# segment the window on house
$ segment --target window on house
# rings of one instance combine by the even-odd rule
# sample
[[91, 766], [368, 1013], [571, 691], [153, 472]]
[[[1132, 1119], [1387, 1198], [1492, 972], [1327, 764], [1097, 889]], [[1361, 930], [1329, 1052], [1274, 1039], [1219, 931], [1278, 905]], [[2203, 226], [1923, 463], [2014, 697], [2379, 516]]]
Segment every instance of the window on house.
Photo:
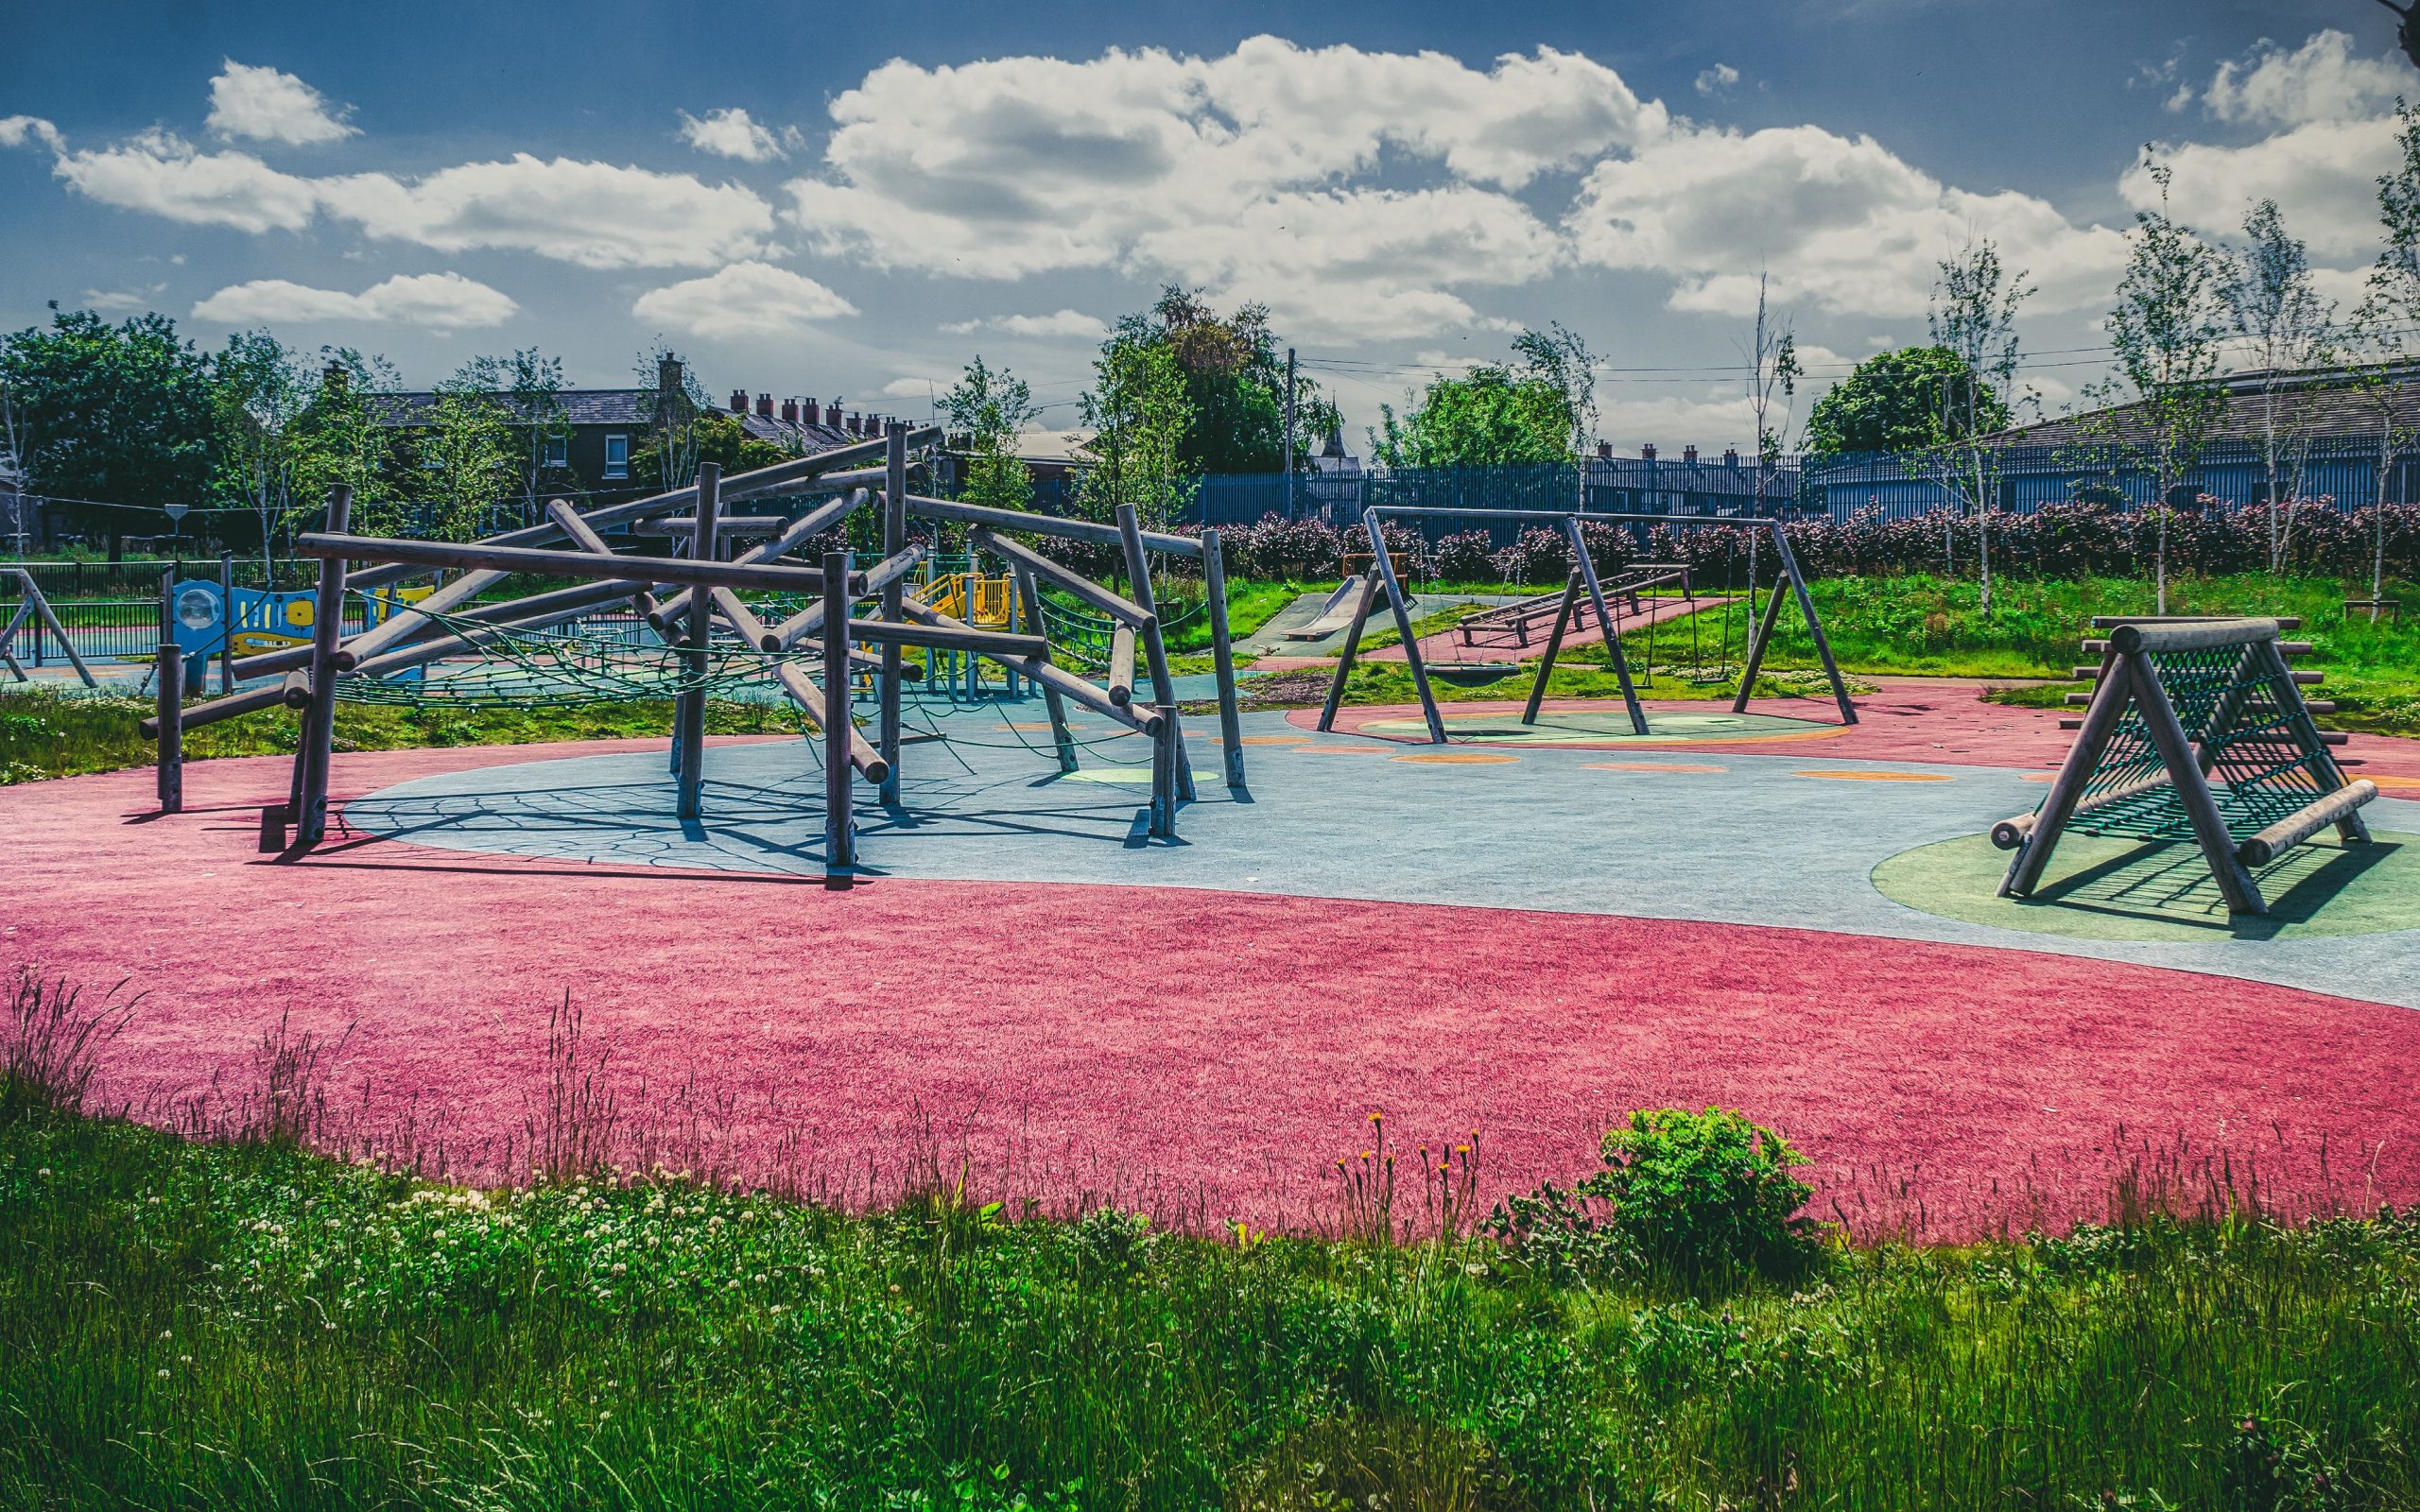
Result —
[[605, 439], [605, 458], [604, 476], [611, 480], [628, 477], [629, 439], [627, 435], [609, 435]]
[[562, 468], [568, 466], [568, 438], [561, 436], [547, 438], [544, 444], [544, 465], [550, 468]]

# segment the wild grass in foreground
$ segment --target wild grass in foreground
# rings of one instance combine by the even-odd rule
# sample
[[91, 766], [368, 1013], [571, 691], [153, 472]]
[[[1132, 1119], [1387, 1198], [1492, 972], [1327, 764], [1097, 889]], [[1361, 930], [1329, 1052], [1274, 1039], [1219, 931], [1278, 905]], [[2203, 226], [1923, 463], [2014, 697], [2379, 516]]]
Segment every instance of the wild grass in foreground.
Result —
[[2245, 1209], [2192, 1221], [2144, 1213], [2066, 1236], [1951, 1248], [1851, 1247], [1808, 1231], [1779, 1138], [1727, 1114], [1645, 1113], [1609, 1136], [1596, 1175], [1512, 1201], [1475, 1227], [1468, 1151], [1416, 1160], [1427, 1241], [1407, 1240], [1386, 1148], [1340, 1162], [1335, 1238], [1177, 1238], [1109, 1209], [1062, 1223], [960, 1199], [946, 1183], [863, 1217], [671, 1177], [579, 1176], [580, 1143], [549, 1145], [556, 1177], [528, 1191], [476, 1191], [425, 1182], [302, 1149], [290, 1084], [251, 1126], [199, 1143], [76, 1109], [95, 1007], [20, 981], [0, 1118], [0, 1503], [43, 1507], [160, 1506], [1432, 1508], [2390, 1508], [2420, 1501], [2420, 1215], [2274, 1224]]

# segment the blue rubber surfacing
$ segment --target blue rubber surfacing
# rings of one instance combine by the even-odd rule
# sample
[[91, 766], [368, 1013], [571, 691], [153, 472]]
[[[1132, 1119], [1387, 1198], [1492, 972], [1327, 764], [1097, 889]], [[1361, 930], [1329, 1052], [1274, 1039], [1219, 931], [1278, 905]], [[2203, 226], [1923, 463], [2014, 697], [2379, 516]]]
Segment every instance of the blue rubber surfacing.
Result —
[[[1996, 818], [2033, 807], [2041, 791], [2016, 769], [1826, 760], [1821, 743], [1637, 753], [1524, 747], [1513, 761], [1469, 765], [1401, 760], [1439, 749], [1344, 735], [1308, 736], [1277, 714], [1246, 715], [1243, 733], [1290, 744], [1247, 744], [1248, 793], [1224, 788], [1213, 730], [1187, 721], [1200, 800], [1183, 809], [1176, 844], [1146, 839], [1142, 791], [1127, 775], [1148, 761], [1149, 745], [1094, 718], [1078, 721], [1087, 780], [1062, 781], [1048, 756], [1047, 733], [999, 729], [1041, 720], [1039, 701], [957, 709], [933, 716], [945, 740], [911, 743], [903, 753], [903, 806], [886, 812], [859, 783], [859, 876], [1175, 887], [1730, 922], [2001, 947], [2214, 972], [2420, 1008], [2420, 931], [2305, 939], [2169, 941], [2067, 939], [1940, 918], [1890, 901], [1870, 881], [1875, 866], [1911, 848], [1979, 832]], [[661, 751], [503, 764], [410, 781], [348, 803], [343, 817], [353, 830], [437, 849], [487, 854], [808, 876], [821, 875], [822, 777], [813, 742], [777, 741], [709, 747], [704, 821], [684, 825], [672, 816], [673, 786]], [[1949, 778], [1947, 782], [1809, 781], [1801, 772], [1878, 769]], [[2386, 830], [2420, 829], [2420, 803], [2381, 799], [2374, 823]], [[1720, 771], [1657, 771], [1658, 765], [1718, 766]]]

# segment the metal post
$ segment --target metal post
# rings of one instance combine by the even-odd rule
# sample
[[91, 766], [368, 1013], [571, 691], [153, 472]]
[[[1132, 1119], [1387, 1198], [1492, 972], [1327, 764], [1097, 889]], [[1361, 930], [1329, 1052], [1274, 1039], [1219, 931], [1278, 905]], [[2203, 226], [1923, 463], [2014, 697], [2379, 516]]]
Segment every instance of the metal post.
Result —
[[[703, 747], [706, 699], [704, 681], [707, 671], [712, 622], [712, 595], [701, 589], [690, 594], [682, 659], [684, 685], [676, 705], [677, 818], [692, 821], [702, 817]], [[700, 560], [711, 560], [718, 556], [720, 467], [713, 462], [700, 463], [697, 477], [697, 527], [691, 552]]]
[[[877, 746], [888, 770], [879, 786], [879, 800], [888, 806], [900, 799], [902, 647], [887, 642], [880, 649]], [[882, 555], [887, 558], [905, 549], [907, 529], [907, 426], [893, 420], [887, 426], [886, 474]], [[883, 619], [896, 623], [902, 618], [903, 585], [896, 577], [881, 591], [879, 613]]]
[[854, 771], [850, 759], [850, 733], [853, 730], [852, 680], [849, 669], [852, 554], [845, 551], [824, 553], [822, 559], [825, 614], [821, 629], [824, 677], [825, 851], [827, 878], [842, 874], [855, 866], [854, 828], [851, 811]]
[[219, 681], [221, 696], [233, 693], [235, 686], [233, 668], [233, 553], [222, 550], [219, 562], [220, 610]]
[[157, 653], [157, 711], [159, 729], [157, 750], [157, 792], [162, 815], [182, 812], [182, 718], [183, 658], [174, 637], [175, 617], [170, 593], [174, 573], [164, 573], [159, 644]]
[[1284, 417], [1283, 457], [1283, 482], [1285, 513], [1289, 522], [1294, 516], [1294, 482], [1295, 438], [1297, 410], [1296, 351], [1289, 346], [1288, 352]]
[[1228, 620], [1220, 541], [1216, 528], [1205, 528], [1201, 536], [1204, 588], [1208, 610], [1218, 690], [1226, 782], [1232, 790], [1246, 786], [1242, 751], [1238, 707]]
[[[310, 699], [302, 718], [302, 736], [296, 758], [301, 782], [294, 802], [295, 843], [302, 846], [316, 845], [324, 835], [337, 678], [336, 654], [341, 640], [347, 561], [338, 556], [321, 558], [314, 610]], [[348, 531], [353, 488], [339, 485], [332, 490], [327, 509], [328, 533], [340, 535]]]

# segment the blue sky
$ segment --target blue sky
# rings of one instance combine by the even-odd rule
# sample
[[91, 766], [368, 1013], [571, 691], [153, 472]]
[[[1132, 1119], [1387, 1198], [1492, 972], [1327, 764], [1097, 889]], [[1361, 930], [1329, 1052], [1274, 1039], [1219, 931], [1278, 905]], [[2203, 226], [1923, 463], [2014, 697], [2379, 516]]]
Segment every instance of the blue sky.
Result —
[[1603, 355], [1603, 434], [1621, 447], [1746, 444], [1738, 359], [1760, 270], [1820, 377], [1922, 333], [1934, 259], [1988, 235], [2041, 286], [2022, 320], [2032, 383], [2054, 410], [2095, 376], [2122, 231], [2148, 191], [2134, 160], [2152, 141], [2176, 165], [2178, 208], [2212, 235], [2232, 231], [2251, 195], [2274, 194], [2347, 305], [2374, 251], [2371, 182], [2391, 151], [2393, 96], [2417, 83], [2376, 0], [1761, 0], [1756, 5], [932, 6], [908, 13], [843, 7], [34, 5], [9, 3], [0, 65], [0, 322], [43, 320], [43, 303], [164, 311], [209, 345], [239, 326], [383, 352], [424, 384], [474, 353], [534, 345], [563, 356], [575, 383], [620, 384], [659, 336], [691, 358], [704, 382], [916, 416], [975, 351], [1025, 375], [1065, 426], [1101, 326], [1173, 280], [1263, 303], [1359, 429], [1426, 371], [1503, 352], [1511, 330], [1560, 318]]

